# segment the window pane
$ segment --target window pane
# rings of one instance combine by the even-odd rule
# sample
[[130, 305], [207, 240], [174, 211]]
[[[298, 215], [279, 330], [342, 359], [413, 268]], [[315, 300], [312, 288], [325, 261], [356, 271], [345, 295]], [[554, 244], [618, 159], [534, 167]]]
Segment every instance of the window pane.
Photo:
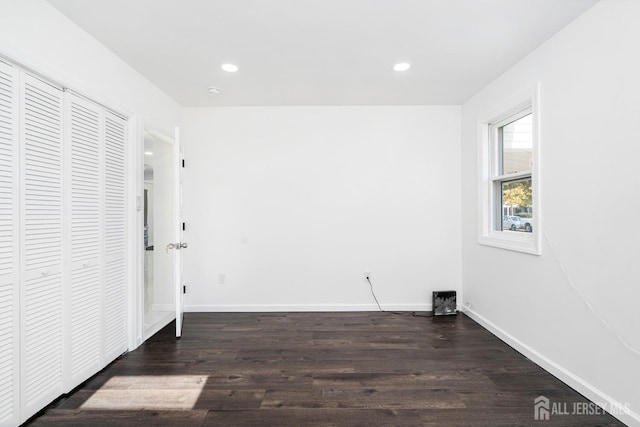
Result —
[[505, 182], [501, 182], [502, 212], [502, 231], [513, 231], [532, 232], [534, 224], [532, 201], [532, 181], [530, 177], [525, 179]]
[[532, 149], [533, 145], [532, 122], [532, 115], [529, 114], [521, 118], [504, 126], [501, 128], [502, 148], [502, 174], [507, 174], [531, 170]]

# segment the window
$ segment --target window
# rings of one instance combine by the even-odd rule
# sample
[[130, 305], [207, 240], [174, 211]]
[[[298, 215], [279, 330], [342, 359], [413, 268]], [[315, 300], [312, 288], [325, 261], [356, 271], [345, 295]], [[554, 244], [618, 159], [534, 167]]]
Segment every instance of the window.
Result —
[[496, 198], [493, 208], [497, 221], [494, 221], [494, 226], [497, 231], [517, 232], [523, 231], [532, 232], [531, 222], [525, 230], [524, 223], [521, 219], [532, 218], [532, 183], [531, 174], [533, 139], [531, 111], [528, 107], [525, 111], [519, 112], [498, 123], [490, 125], [490, 143], [495, 152], [492, 179]]
[[538, 184], [538, 138], [537, 89], [518, 102], [513, 103], [500, 114], [494, 116], [489, 120], [479, 122], [481, 151], [479, 168], [481, 186], [480, 195], [480, 219], [479, 242], [488, 245], [535, 254], [539, 254], [540, 225]]

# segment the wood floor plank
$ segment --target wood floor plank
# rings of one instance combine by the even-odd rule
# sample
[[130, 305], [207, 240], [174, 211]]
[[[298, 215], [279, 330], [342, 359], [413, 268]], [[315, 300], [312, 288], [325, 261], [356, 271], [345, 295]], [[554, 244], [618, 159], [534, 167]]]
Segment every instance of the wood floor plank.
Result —
[[445, 389], [396, 388], [383, 389], [365, 388], [354, 389], [350, 388], [341, 389], [325, 388], [305, 393], [297, 392], [267, 391], [264, 397], [262, 408], [315, 408], [319, 407], [326, 408], [377, 409], [401, 409], [405, 408], [418, 409], [433, 408], [456, 409], [465, 408], [464, 404], [453, 391]]
[[347, 409], [328, 409], [324, 408], [304, 409], [289, 409], [281, 408], [268, 410], [228, 412], [229, 411], [210, 411], [203, 422], [202, 427], [234, 426], [255, 427], [265, 426], [292, 427], [361, 426], [365, 427], [374, 426], [395, 426], [412, 427], [422, 426], [423, 422], [417, 413], [410, 411], [396, 411], [380, 409], [369, 410]]
[[[553, 402], [588, 402], [585, 398], [518, 353], [465, 315], [426, 318], [378, 312], [341, 312], [337, 313], [185, 313], [182, 339], [174, 338], [174, 324], [165, 328], [136, 350], [117, 360], [69, 395], [60, 399], [28, 424], [36, 426], [214, 426], [356, 426], [360, 425], [419, 426], [534, 426], [533, 411], [535, 398], [543, 394]], [[618, 426], [624, 425], [608, 414], [580, 415], [554, 415], [544, 426]]]
[[36, 427], [46, 426], [65, 427], [111, 426], [126, 427], [200, 427], [208, 414], [208, 410], [174, 411], [115, 411], [111, 410], [100, 411], [64, 410], [58, 409], [54, 411], [47, 411], [46, 415], [35, 419], [28, 425]]

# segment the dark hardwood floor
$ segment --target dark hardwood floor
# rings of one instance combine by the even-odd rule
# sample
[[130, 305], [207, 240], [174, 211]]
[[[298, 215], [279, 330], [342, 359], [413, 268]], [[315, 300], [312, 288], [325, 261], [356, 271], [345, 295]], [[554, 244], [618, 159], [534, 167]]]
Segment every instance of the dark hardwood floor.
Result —
[[583, 415], [552, 414], [548, 421], [534, 421], [534, 399], [541, 395], [566, 406], [569, 413], [575, 402], [588, 402], [585, 398], [512, 349], [465, 315], [427, 318], [376, 312], [341, 312], [337, 313], [186, 313], [183, 338], [175, 340], [172, 323], [138, 349], [122, 357], [71, 394], [57, 401], [41, 415], [30, 422], [32, 426], [355, 426], [385, 425], [406, 426], [618, 426], [623, 424], [607, 414]]

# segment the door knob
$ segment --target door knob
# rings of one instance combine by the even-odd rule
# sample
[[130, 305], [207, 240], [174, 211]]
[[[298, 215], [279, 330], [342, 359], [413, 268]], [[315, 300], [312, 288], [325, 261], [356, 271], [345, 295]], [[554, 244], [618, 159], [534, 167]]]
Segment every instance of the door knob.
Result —
[[179, 242], [177, 243], [171, 243], [167, 244], [166, 249], [167, 254], [169, 250], [173, 249], [180, 250], [180, 249], [187, 248], [188, 244], [186, 243]]

